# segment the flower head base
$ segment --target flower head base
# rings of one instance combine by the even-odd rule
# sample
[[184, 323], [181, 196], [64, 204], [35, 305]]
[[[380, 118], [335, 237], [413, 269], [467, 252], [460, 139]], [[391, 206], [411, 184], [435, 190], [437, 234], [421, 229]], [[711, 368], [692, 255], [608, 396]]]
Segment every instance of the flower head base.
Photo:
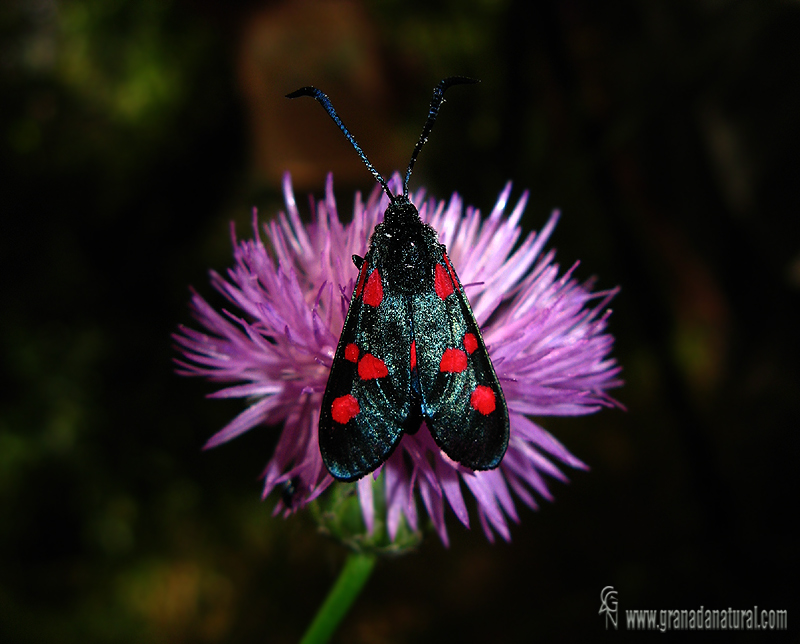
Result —
[[[418, 527], [417, 493], [443, 542], [448, 543], [444, 515], [447, 504], [466, 527], [470, 521], [461, 483], [476, 498], [479, 522], [490, 541], [495, 532], [510, 540], [507, 518], [518, 521], [512, 493], [532, 509], [537, 507], [534, 494], [551, 499], [543, 474], [566, 481], [553, 460], [578, 468], [586, 467], [529, 416], [588, 414], [615, 403], [606, 391], [620, 385], [618, 365], [609, 356], [614, 339], [606, 331], [607, 305], [618, 289], [595, 293], [572, 277], [573, 268], [560, 277], [553, 251], [542, 251], [557, 222], [556, 211], [538, 234], [532, 232], [517, 246], [522, 232], [518, 224], [528, 198], [525, 193], [507, 217], [505, 212], [511, 187], [508, 183], [487, 220], [454, 195], [448, 203], [425, 200], [422, 190], [410, 196], [422, 219], [435, 228], [461, 278], [504, 391], [510, 415], [510, 442], [504, 459], [498, 469], [475, 472], [451, 461], [438, 447], [425, 427], [403, 438], [391, 457], [373, 474], [356, 482], [364, 522], [371, 533], [376, 523], [373, 479], [382, 474], [388, 536], [393, 542], [404, 518], [413, 531]], [[265, 471], [264, 497], [277, 487], [285, 491], [275, 510], [287, 514], [317, 498], [333, 481], [320, 456], [317, 431], [322, 396], [357, 275], [349, 257], [366, 253], [370, 235], [385, 211], [389, 199], [376, 188], [365, 205], [357, 193], [352, 224], [340, 223], [330, 175], [324, 199], [315, 206], [310, 225], [302, 225], [288, 174], [283, 183], [287, 211], [263, 226], [270, 247], [264, 245], [254, 211], [252, 240], [240, 241], [233, 235], [235, 265], [225, 277], [211, 272], [212, 284], [242, 313], [218, 312], [196, 293], [190, 306], [204, 333], [184, 327], [174, 336], [185, 359], [179, 362], [179, 373], [233, 383], [211, 397], [247, 397], [251, 405], [207, 442], [206, 448], [217, 446], [260, 424], [284, 424], [279, 441]], [[394, 191], [402, 184], [396, 174], [389, 183]]]

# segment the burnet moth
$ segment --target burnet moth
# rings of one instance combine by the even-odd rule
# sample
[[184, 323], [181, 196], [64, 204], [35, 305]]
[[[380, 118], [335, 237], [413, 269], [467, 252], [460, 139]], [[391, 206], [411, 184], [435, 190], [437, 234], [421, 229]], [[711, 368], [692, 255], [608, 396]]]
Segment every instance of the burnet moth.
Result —
[[319, 423], [319, 445], [325, 466], [337, 480], [354, 481], [377, 469], [389, 457], [405, 433], [415, 434], [424, 420], [435, 442], [449, 458], [472, 470], [487, 470], [499, 466], [509, 441], [509, 419], [505, 399], [465, 292], [442, 244], [437, 241], [437, 231], [423, 222], [408, 196], [408, 182], [417, 157], [429, 135], [443, 101], [443, 94], [451, 85], [478, 82], [461, 76], [443, 79], [434, 90], [427, 120], [407, 166], [402, 195], [394, 195], [334, 110], [328, 97], [315, 87], [304, 87], [287, 95], [288, 99], [307, 95], [318, 101], [344, 134], [390, 199], [383, 221], [375, 227], [365, 258], [351, 257], [359, 272], [323, 397]]

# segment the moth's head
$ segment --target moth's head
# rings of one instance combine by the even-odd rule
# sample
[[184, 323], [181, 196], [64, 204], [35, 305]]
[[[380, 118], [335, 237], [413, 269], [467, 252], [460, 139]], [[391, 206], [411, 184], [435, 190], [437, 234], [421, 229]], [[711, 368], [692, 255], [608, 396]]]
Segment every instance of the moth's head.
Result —
[[390, 225], [419, 222], [420, 218], [417, 208], [414, 206], [406, 195], [393, 196], [384, 214], [384, 222]]

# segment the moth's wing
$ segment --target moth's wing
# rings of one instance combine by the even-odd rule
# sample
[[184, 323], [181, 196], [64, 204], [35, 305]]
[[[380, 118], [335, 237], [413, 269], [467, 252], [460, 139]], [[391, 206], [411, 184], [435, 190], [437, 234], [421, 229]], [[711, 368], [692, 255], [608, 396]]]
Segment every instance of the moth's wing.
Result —
[[399, 441], [414, 407], [412, 400], [409, 363], [411, 339], [409, 302], [407, 297], [392, 291], [391, 287], [373, 264], [369, 252], [362, 266], [334, 359], [322, 403], [319, 424], [319, 444], [324, 463], [334, 478], [346, 481], [356, 480], [373, 471], [388, 458]]
[[467, 298], [443, 246], [437, 244], [434, 287], [412, 297], [412, 318], [417, 375], [422, 403], [422, 413], [436, 443], [452, 459], [474, 470], [491, 469], [498, 466], [507, 449], [509, 434], [509, 418], [504, 396]]

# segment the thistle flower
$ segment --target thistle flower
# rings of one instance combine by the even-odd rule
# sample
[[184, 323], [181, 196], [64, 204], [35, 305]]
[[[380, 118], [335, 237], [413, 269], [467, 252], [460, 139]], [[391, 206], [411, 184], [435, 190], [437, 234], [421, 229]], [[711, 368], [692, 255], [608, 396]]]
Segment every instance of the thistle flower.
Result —
[[[373, 474], [356, 482], [364, 523], [371, 534], [376, 520], [372, 480], [382, 474], [389, 539], [395, 539], [403, 517], [413, 531], [418, 528], [417, 495], [446, 546], [445, 506], [449, 506], [465, 527], [471, 525], [463, 490], [475, 497], [480, 524], [491, 542], [495, 532], [509, 541], [508, 519], [519, 522], [513, 496], [536, 510], [535, 495], [551, 500], [544, 475], [566, 481], [555, 462], [583, 469], [587, 467], [530, 417], [587, 414], [617, 404], [606, 391], [620, 385], [618, 365], [609, 356], [614, 338], [606, 332], [607, 305], [618, 289], [591, 293], [591, 283], [579, 284], [572, 274], [577, 264], [560, 276], [553, 252], [543, 250], [560, 216], [555, 211], [539, 233], [530, 233], [515, 250], [522, 231], [518, 224], [528, 198], [525, 192], [507, 217], [505, 213], [511, 189], [509, 182], [486, 220], [454, 194], [448, 203], [425, 198], [422, 189], [410, 197], [423, 220], [436, 228], [466, 291], [504, 391], [510, 415], [510, 437], [507, 453], [498, 469], [475, 472], [452, 461], [439, 449], [425, 427], [403, 438], [391, 457]], [[275, 451], [264, 472], [264, 497], [277, 488], [293, 492], [277, 501], [276, 511], [288, 515], [316, 498], [335, 481], [322, 464], [317, 433], [321, 401], [357, 274], [349, 257], [366, 253], [371, 232], [381, 220], [389, 199], [377, 187], [365, 205], [357, 193], [352, 223], [341, 224], [333, 192], [333, 178], [328, 176], [324, 200], [312, 207], [312, 224], [302, 224], [288, 173], [282, 182], [287, 211], [265, 224], [266, 246], [253, 211], [253, 240], [239, 241], [232, 230], [235, 265], [225, 277], [211, 271], [211, 282], [238, 311], [217, 311], [195, 292], [190, 307], [204, 332], [181, 326], [174, 337], [183, 355], [177, 372], [233, 384], [211, 395], [216, 398], [247, 397], [249, 406], [207, 442], [206, 448], [216, 447], [260, 424], [283, 425]], [[402, 183], [396, 174], [389, 183], [395, 192]]]

